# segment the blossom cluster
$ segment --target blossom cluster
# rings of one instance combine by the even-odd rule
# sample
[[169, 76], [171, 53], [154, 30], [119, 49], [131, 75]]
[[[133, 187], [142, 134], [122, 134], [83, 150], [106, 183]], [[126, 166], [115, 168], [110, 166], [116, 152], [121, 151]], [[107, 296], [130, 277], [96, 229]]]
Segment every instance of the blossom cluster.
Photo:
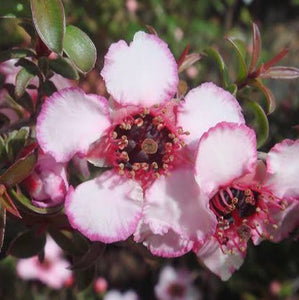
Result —
[[[65, 211], [71, 226], [92, 241], [99, 241], [107, 244], [125, 240], [132, 236], [136, 243], [142, 243], [153, 255], [165, 257], [177, 257], [193, 251], [210, 270], [226, 281], [241, 265], [246, 255], [247, 244], [250, 239], [256, 245], [265, 239], [277, 242], [286, 237], [299, 223], [298, 213], [299, 209], [299, 141], [285, 140], [275, 145], [265, 157], [257, 151], [255, 131], [247, 126], [238, 101], [232, 94], [211, 82], [206, 82], [192, 89], [182, 97], [177, 94], [179, 84], [178, 65], [167, 44], [154, 34], [137, 32], [129, 45], [123, 40], [111, 45], [106, 56], [101, 74], [105, 82], [109, 98], [93, 94], [87, 94], [79, 88], [71, 87], [59, 90], [45, 100], [38, 117], [36, 127], [36, 135], [40, 148], [39, 160], [34, 172], [24, 182], [35, 204], [44, 207], [64, 203]], [[72, 159], [85, 168], [87, 162], [106, 170], [101, 174], [74, 187], [68, 183], [65, 165]]]

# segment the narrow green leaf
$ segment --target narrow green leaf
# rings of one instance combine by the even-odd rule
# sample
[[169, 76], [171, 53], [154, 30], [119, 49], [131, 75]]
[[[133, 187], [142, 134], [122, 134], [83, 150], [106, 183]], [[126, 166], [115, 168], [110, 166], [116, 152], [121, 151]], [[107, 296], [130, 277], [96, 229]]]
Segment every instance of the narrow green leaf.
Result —
[[28, 85], [31, 80], [35, 75], [28, 71], [27, 69], [23, 68], [18, 72], [18, 73], [16, 77], [15, 88], [15, 94], [16, 98], [20, 98], [24, 93]]
[[9, 254], [18, 258], [28, 258], [39, 254], [44, 248], [46, 241], [46, 237], [43, 233], [43, 235], [37, 235], [34, 231], [30, 230], [23, 233], [18, 236], [11, 242], [9, 247], [8, 250], [8, 254]]
[[19, 193], [12, 189], [9, 192], [15, 200], [17, 202], [30, 211], [42, 215], [46, 215], [53, 214], [57, 213], [62, 210], [63, 206], [59, 206], [44, 208], [38, 207], [33, 205], [30, 199], [29, 199], [25, 196], [19, 192]]
[[6, 211], [5, 209], [1, 204], [0, 202], [0, 253], [3, 245], [5, 231], [6, 219]]
[[244, 53], [244, 49], [242, 48], [242, 44], [237, 40], [230, 37], [226, 37], [227, 41], [232, 45], [237, 55], [238, 59], [238, 69], [237, 82], [240, 82], [246, 78], [248, 74], [247, 66], [246, 65]]
[[35, 57], [35, 53], [32, 50], [19, 48], [14, 48], [16, 49], [12, 49], [0, 52], [0, 63], [11, 59], [22, 58], [29, 56], [30, 57]]
[[257, 102], [253, 101], [247, 100], [246, 105], [254, 115], [253, 126], [254, 127], [257, 134], [257, 148], [259, 148], [264, 145], [264, 144], [267, 140], [269, 135], [269, 126], [268, 119], [264, 111], [260, 105]]
[[61, 0], [30, 0], [32, 15], [34, 24], [39, 36], [48, 48], [55, 52], [61, 54], [63, 47], [63, 41], [65, 30], [65, 18], [63, 5]]
[[49, 97], [50, 96], [55, 92], [57, 91], [57, 89], [55, 85], [52, 81], [48, 80], [46, 81], [45, 81], [42, 87], [45, 95]]
[[37, 151], [35, 150], [36, 151], [32, 152], [24, 157], [23, 157], [18, 160], [7, 169], [0, 177], [0, 183], [4, 184], [7, 187], [11, 187], [21, 182], [22, 181], [31, 173], [35, 166], [37, 161]]
[[22, 127], [21, 129], [10, 132], [10, 133], [6, 142], [7, 152], [11, 161], [14, 161], [16, 157], [21, 150], [24, 146], [29, 136], [30, 130], [30, 128], [28, 127]]
[[68, 58], [60, 57], [60, 58], [52, 60], [50, 60], [50, 67], [52, 70], [66, 78], [74, 80], [78, 80], [79, 79], [79, 75], [77, 71], [72, 63]]
[[210, 47], [204, 50], [204, 52], [217, 64], [220, 72], [221, 85], [226, 88], [228, 85], [229, 80], [227, 67], [219, 51], [212, 47]]
[[93, 43], [89, 37], [81, 30], [74, 26], [70, 25], [66, 27], [66, 30], [64, 44], [64, 50], [67, 55], [76, 66], [81, 72], [86, 73], [93, 69], [96, 61], [97, 55], [96, 49]]
[[33, 62], [32, 61], [25, 58], [21, 58], [17, 61], [16, 66], [20, 66], [27, 70], [27, 72], [32, 74], [33, 75], [38, 75], [40, 73], [39, 70], [38, 66]]
[[105, 248], [105, 244], [104, 244], [100, 242], [93, 242], [88, 250], [84, 255], [74, 262], [72, 266], [69, 268], [72, 270], [80, 270], [85, 269], [91, 266], [103, 255]]
[[16, 102], [30, 113], [34, 113], [34, 105], [33, 100], [29, 94], [28, 92], [24, 92], [22, 96], [18, 99], [17, 98]]
[[235, 84], [230, 84], [227, 88], [227, 89], [232, 95], [236, 96], [238, 89], [237, 85]]

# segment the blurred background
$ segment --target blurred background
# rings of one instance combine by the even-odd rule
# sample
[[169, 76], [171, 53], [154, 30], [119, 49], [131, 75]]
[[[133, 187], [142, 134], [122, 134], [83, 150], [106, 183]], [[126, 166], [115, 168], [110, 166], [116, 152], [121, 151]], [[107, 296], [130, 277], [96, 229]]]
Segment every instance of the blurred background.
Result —
[[[146, 30], [146, 25], [151, 25], [169, 46], [177, 59], [189, 42], [191, 52], [202, 52], [206, 47], [214, 46], [220, 51], [228, 65], [236, 63], [234, 53], [223, 37], [227, 35], [232, 35], [250, 44], [251, 34], [251, 22], [254, 21], [260, 28], [263, 43], [262, 52], [262, 60], [267, 61], [284, 48], [289, 48], [289, 54], [282, 60], [281, 65], [299, 67], [299, 0], [200, 0], [196, 1], [186, 0], [63, 0], [68, 24], [76, 25], [88, 34], [95, 44], [98, 52], [96, 68], [85, 77], [81, 77], [79, 85], [87, 91], [101, 94], [105, 93], [104, 86], [99, 74], [103, 64], [103, 58], [110, 44], [122, 39], [129, 42], [137, 30]], [[165, 265], [173, 266], [173, 273], [183, 269], [190, 275], [189, 285], [198, 292], [193, 292], [194, 298], [187, 299], [299, 299], [299, 252], [298, 233], [294, 232], [290, 239], [279, 244], [264, 242], [258, 247], [249, 246], [247, 257], [241, 269], [235, 273], [229, 281], [223, 282], [199, 264], [193, 253], [177, 259], [161, 259], [152, 257], [140, 249], [125, 247], [117, 244], [107, 247], [103, 257], [98, 261], [96, 277], [101, 279], [90, 284], [88, 288], [82, 291], [76, 287], [74, 281], [83, 279], [72, 278], [59, 288], [50, 287], [37, 280], [27, 280], [20, 278], [16, 270], [17, 259], [3, 256], [0, 265], [0, 299], [31, 299], [35, 300], [50, 299], [103, 299], [107, 290], [116, 289], [122, 293], [133, 289], [141, 300], [154, 299], [181, 299], [177, 290], [177, 298], [163, 298], [157, 291]], [[298, 130], [294, 127], [299, 124], [299, 87], [298, 80], [278, 81], [268, 79], [267, 86], [271, 89], [277, 100], [278, 106], [275, 112], [269, 116], [270, 134], [268, 141], [263, 147], [265, 151], [284, 138], [298, 138]], [[29, 1], [2, 0], [0, 6], [0, 16], [6, 16], [0, 19], [0, 51], [16, 46], [30, 46], [30, 38], [24, 30], [18, 26], [19, 18], [30, 17]], [[220, 84], [219, 74], [216, 67], [209, 60], [204, 58], [186, 70], [181, 77], [187, 82], [189, 87], [195, 87], [202, 82], [211, 81]], [[136, 299], [131, 294], [122, 295], [112, 295], [110, 299]]]

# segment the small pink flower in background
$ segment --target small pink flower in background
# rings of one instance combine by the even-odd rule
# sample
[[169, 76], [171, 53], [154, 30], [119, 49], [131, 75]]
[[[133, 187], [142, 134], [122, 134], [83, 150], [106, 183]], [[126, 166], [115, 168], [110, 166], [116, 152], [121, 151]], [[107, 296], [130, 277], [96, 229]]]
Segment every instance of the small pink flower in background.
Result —
[[102, 277], [97, 277], [99, 278], [96, 278], [94, 282], [94, 286], [93, 286], [96, 293], [98, 293], [102, 294], [106, 292], [108, 287], [108, 284], [106, 279]]
[[66, 163], [57, 163], [53, 157], [48, 154], [40, 153], [38, 157], [38, 161], [32, 173], [24, 180], [22, 184], [26, 189], [32, 198], [32, 202], [37, 206], [42, 207], [49, 207], [58, 205], [63, 203], [68, 189], [68, 184], [66, 170]]
[[144, 243], [153, 254], [168, 257], [180, 256], [191, 250], [195, 242], [201, 242], [215, 232], [216, 218], [204, 201], [198, 201], [203, 197], [194, 177], [194, 160], [196, 147], [199, 139], [209, 128], [223, 121], [234, 122], [241, 124], [245, 123], [239, 104], [231, 94], [211, 83], [205, 83], [190, 91], [180, 103], [173, 99], [178, 87], [178, 69], [177, 64], [166, 43], [154, 35], [138, 32], [129, 46], [124, 40], [111, 45], [105, 59], [104, 67], [101, 73], [111, 96], [109, 101], [97, 95], [87, 94], [76, 88], [62, 90], [54, 94], [45, 101], [37, 122], [37, 139], [44, 152], [50, 154], [59, 162], [68, 162], [75, 154], [99, 166], [109, 166], [113, 168], [94, 179], [80, 184], [76, 189], [70, 188], [66, 200], [66, 212], [72, 225], [91, 240], [109, 243], [124, 240], [134, 234], [135, 241]]
[[136, 13], [136, 12], [138, 8], [138, 4], [137, 0], [126, 0], [126, 7], [128, 11], [132, 13]]
[[266, 165], [261, 161], [257, 161], [256, 141], [255, 132], [244, 125], [223, 122], [218, 124], [203, 135], [199, 143], [195, 166], [196, 170], [196, 180], [204, 193], [208, 196], [210, 209], [214, 212], [218, 223], [213, 237], [205, 243], [194, 248], [200, 258], [210, 269], [224, 280], [228, 279], [234, 271], [240, 267], [245, 256], [248, 240], [252, 239], [255, 245], [264, 239], [278, 241], [287, 236], [294, 227], [299, 224], [298, 210], [299, 206], [297, 199], [299, 199], [299, 141], [286, 140], [272, 148], [267, 157]]
[[48, 237], [45, 247], [45, 257], [43, 262], [40, 262], [37, 256], [31, 258], [18, 260], [17, 267], [17, 272], [20, 277], [25, 280], [38, 280], [50, 287], [54, 289], [59, 289], [63, 287], [69, 281], [72, 276], [72, 272], [66, 268], [70, 265], [62, 256], [61, 250], [52, 239]]
[[179, 27], [176, 27], [174, 30], [174, 36], [176, 40], [177, 41], [181, 41], [184, 35], [184, 34], [183, 30]]
[[116, 290], [111, 290], [107, 292], [104, 297], [103, 300], [138, 300], [139, 298], [135, 291], [131, 290], [125, 291], [127, 292], [122, 293]]
[[159, 280], [155, 288], [155, 294], [158, 300], [197, 300], [202, 299], [198, 289], [192, 284], [193, 280], [192, 275], [189, 270], [183, 269], [176, 270], [170, 266], [165, 266], [162, 270], [159, 276]]
[[186, 71], [187, 76], [191, 79], [195, 79], [198, 75], [198, 69], [194, 66], [190, 66], [192, 67], [189, 67]]

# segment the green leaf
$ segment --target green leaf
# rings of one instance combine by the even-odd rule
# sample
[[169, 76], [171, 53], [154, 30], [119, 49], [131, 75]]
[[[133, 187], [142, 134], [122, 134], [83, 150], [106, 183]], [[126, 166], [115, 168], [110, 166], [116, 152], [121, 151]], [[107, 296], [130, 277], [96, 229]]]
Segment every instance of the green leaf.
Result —
[[39, 254], [44, 248], [46, 241], [46, 237], [43, 233], [43, 235], [38, 235], [32, 230], [23, 233], [15, 238], [10, 244], [8, 251], [9, 254], [18, 258], [28, 258]]
[[34, 113], [34, 105], [33, 100], [29, 94], [28, 92], [24, 92], [24, 93], [20, 98], [16, 100], [16, 102], [30, 113]]
[[269, 135], [269, 126], [268, 119], [264, 111], [260, 105], [256, 102], [255, 101], [247, 100], [246, 102], [246, 106], [252, 111], [254, 115], [253, 126], [254, 127], [257, 134], [257, 148], [259, 148], [263, 146], [267, 140]]
[[72, 266], [69, 268], [72, 270], [80, 270], [85, 269], [91, 266], [103, 255], [105, 248], [106, 245], [100, 242], [93, 242], [88, 250], [84, 255], [74, 262]]
[[52, 81], [48, 80], [46, 81], [45, 81], [42, 87], [45, 95], [47, 96], [51, 96], [53, 93], [57, 91], [57, 89], [55, 85]]
[[29, 136], [30, 130], [30, 128], [28, 127], [22, 127], [21, 129], [10, 132], [10, 133], [6, 142], [7, 152], [11, 161], [14, 161], [16, 157], [20, 151], [24, 146]]
[[65, 18], [63, 5], [60, 0], [30, 0], [32, 15], [34, 24], [39, 36], [48, 48], [55, 52], [61, 54], [63, 47], [63, 41], [65, 30]]
[[16, 49], [12, 49], [0, 52], [0, 63], [12, 59], [23, 58], [28, 56], [31, 57], [35, 57], [35, 53], [29, 49], [15, 48]]
[[45, 215], [54, 214], [59, 212], [62, 210], [63, 206], [59, 206], [44, 208], [38, 207], [33, 205], [30, 199], [29, 199], [21, 193], [16, 191], [12, 189], [9, 192], [15, 200], [17, 202], [30, 211], [41, 215]]
[[2, 204], [0, 202], [0, 253], [3, 245], [5, 231], [6, 219], [6, 211]]
[[204, 50], [204, 52], [217, 64], [220, 72], [221, 85], [226, 88], [228, 86], [228, 82], [229, 80], [227, 67], [219, 51], [212, 47], [210, 47]]
[[81, 30], [74, 26], [70, 25], [66, 27], [66, 30], [64, 44], [64, 50], [67, 55], [76, 66], [81, 72], [86, 73], [93, 69], [96, 61], [97, 55], [96, 49], [93, 43], [89, 37]]
[[16, 66], [20, 66], [27, 70], [27, 72], [32, 74], [34, 75], [38, 75], [40, 73], [39, 70], [38, 66], [33, 62], [32, 61], [25, 58], [21, 58], [17, 61]]
[[231, 38], [232, 37], [226, 37], [227, 41], [232, 45], [237, 55], [238, 59], [238, 69], [237, 82], [241, 82], [247, 77], [248, 73], [248, 72], [245, 60], [245, 55], [243, 47], [243, 45], [239, 40]]
[[7, 169], [0, 177], [0, 183], [4, 184], [7, 187], [11, 187], [21, 182], [22, 181], [31, 173], [35, 166], [37, 161], [37, 152], [35, 149], [34, 151], [21, 158], [18, 160]]
[[33, 74], [26, 69], [24, 68], [22, 68], [18, 73], [16, 77], [15, 88], [15, 94], [16, 98], [20, 98], [24, 93], [28, 85], [31, 80], [35, 75], [36, 74]]
[[61, 57], [56, 59], [50, 60], [50, 67], [52, 70], [66, 78], [74, 80], [78, 80], [79, 79], [79, 75], [77, 71], [72, 63], [68, 58]]

